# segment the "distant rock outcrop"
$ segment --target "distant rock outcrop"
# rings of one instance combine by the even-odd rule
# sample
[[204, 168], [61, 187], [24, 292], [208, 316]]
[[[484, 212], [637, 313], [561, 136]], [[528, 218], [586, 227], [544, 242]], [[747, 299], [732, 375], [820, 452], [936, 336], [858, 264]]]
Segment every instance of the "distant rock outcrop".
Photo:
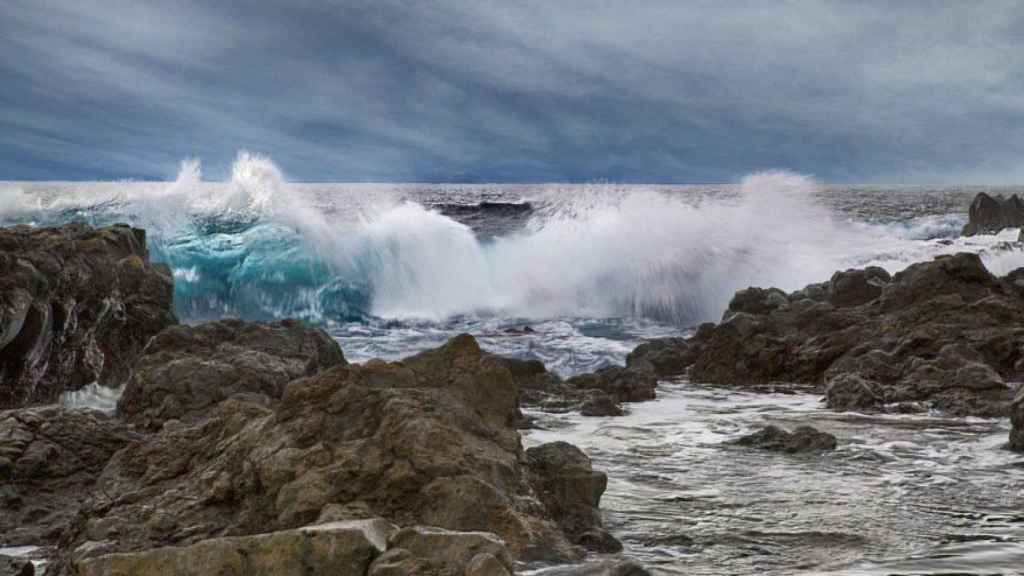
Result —
[[55, 401], [62, 392], [76, 390], [93, 382], [106, 386], [119, 386], [128, 378], [133, 360], [153, 335], [177, 321], [172, 310], [172, 278], [166, 266], [149, 262], [145, 231], [123, 225], [95, 228], [76, 223], [53, 228], [18, 226], [0, 229], [0, 409]]
[[756, 386], [778, 382], [816, 386], [825, 392], [829, 407], [841, 410], [913, 409], [915, 404], [937, 408], [958, 415], [1006, 415], [1013, 392], [1008, 383], [1024, 376], [1024, 295], [1019, 282], [1020, 271], [999, 279], [988, 272], [977, 255], [962, 253], [912, 265], [892, 277], [880, 268], [837, 272], [829, 282], [811, 285], [788, 295], [779, 290], [754, 288], [738, 291], [718, 325], [703, 325], [690, 340], [644, 344], [630, 356], [631, 363], [653, 365], [649, 357], [677, 372], [687, 365], [692, 381], [729, 386]]
[[999, 196], [993, 197], [983, 192], [978, 194], [972, 202], [969, 209], [969, 220], [962, 231], [963, 235], [970, 236], [981, 234], [995, 234], [1006, 228], [1013, 228], [1024, 227], [1024, 202], [1016, 194], [1006, 198]]

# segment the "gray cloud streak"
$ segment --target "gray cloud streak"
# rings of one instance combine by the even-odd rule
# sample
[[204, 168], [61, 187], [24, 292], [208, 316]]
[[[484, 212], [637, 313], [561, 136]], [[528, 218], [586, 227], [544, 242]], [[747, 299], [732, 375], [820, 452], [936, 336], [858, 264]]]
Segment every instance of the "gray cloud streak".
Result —
[[223, 173], [239, 147], [268, 153], [296, 180], [408, 180], [583, 181], [599, 179], [659, 182], [729, 181], [760, 168], [790, 168], [833, 181], [882, 182], [1021, 182], [1024, 116], [1024, 6], [1020, 3], [874, 2], [487, 2], [444, 0], [428, 3], [388, 1], [234, 3], [12, 0], [0, 7], [0, 179], [170, 177], [184, 156], [200, 156], [212, 173]]

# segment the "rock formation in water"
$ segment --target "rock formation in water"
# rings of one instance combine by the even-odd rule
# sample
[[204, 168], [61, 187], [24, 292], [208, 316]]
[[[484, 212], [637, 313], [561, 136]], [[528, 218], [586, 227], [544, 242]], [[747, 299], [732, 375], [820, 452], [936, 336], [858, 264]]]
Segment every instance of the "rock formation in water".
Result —
[[995, 234], [1006, 228], [1015, 228], [1024, 227], [1024, 202], [1016, 194], [1006, 198], [999, 196], [994, 197], [984, 193], [979, 193], [972, 202], [969, 209], [969, 220], [962, 232], [964, 236], [971, 236], [979, 234]]
[[1020, 271], [999, 279], [988, 272], [977, 255], [962, 253], [912, 265], [893, 276], [878, 268], [837, 272], [829, 282], [810, 285], [789, 295], [777, 289], [751, 288], [737, 292], [719, 325], [703, 325], [691, 339], [664, 341], [641, 346], [630, 356], [630, 365], [663, 373], [687, 367], [692, 381], [732, 386], [753, 386], [777, 381], [818, 386], [824, 390], [829, 407], [841, 410], [913, 409], [915, 405], [937, 408], [956, 415], [1005, 415], [1013, 393], [1007, 382], [1019, 380], [1024, 373], [1024, 292], [1018, 279]]
[[758, 431], [744, 436], [731, 442], [735, 445], [785, 453], [799, 453], [828, 451], [835, 450], [838, 441], [834, 435], [820, 431], [810, 426], [800, 426], [790, 432], [773, 425], [769, 425]]
[[[586, 550], [618, 550], [621, 545], [603, 528], [597, 506], [606, 482], [605, 474], [592, 470], [589, 460], [571, 445], [540, 446], [524, 452], [516, 429], [518, 388], [505, 362], [482, 352], [473, 338], [463, 334], [442, 347], [396, 362], [371, 361], [361, 366], [349, 365], [318, 337], [288, 324], [253, 327], [231, 322], [205, 328], [173, 329], [155, 339], [140, 362], [140, 378], [133, 380], [154, 402], [122, 402], [120, 412], [149, 429], [160, 428], [116, 453], [99, 476], [94, 492], [63, 537], [61, 549], [75, 551], [91, 542], [105, 542], [104, 552], [137, 552], [170, 545], [192, 545], [211, 538], [298, 529], [314, 523], [381, 517], [401, 526], [429, 525], [456, 531], [488, 531], [500, 536], [518, 559], [575, 560]], [[278, 382], [225, 379], [225, 346], [233, 346], [233, 357], [252, 356], [254, 364], [323, 371], [278, 386]], [[179, 378], [148, 379], [172, 356], [190, 371], [192, 386]], [[194, 385], [205, 381], [227, 389], [193, 404]], [[254, 335], [244, 347], [239, 337], [213, 346], [219, 339], [206, 337], [221, 332]], [[170, 404], [184, 408], [172, 414], [150, 410]], [[279, 338], [279, 330], [298, 330], [292, 338]], [[165, 380], [171, 383], [157, 393], [149, 388]], [[65, 567], [75, 562], [73, 553], [63, 560]], [[256, 354], [259, 342], [274, 343]], [[186, 350], [196, 357], [186, 362]]]
[[0, 409], [55, 401], [63, 391], [76, 390], [95, 381], [104, 386], [119, 386], [129, 377], [132, 362], [151, 337], [164, 328], [177, 322], [172, 310], [172, 278], [166, 266], [150, 263], [144, 231], [122, 225], [94, 228], [76, 223], [54, 228], [19, 226], [0, 229]]

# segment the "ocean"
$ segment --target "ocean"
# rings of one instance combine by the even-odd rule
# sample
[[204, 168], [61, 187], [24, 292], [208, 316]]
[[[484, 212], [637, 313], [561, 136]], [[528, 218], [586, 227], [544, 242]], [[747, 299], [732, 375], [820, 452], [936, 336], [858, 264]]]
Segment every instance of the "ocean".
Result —
[[[241, 154], [227, 182], [203, 182], [198, 162], [185, 162], [175, 182], [0, 183], [0, 225], [127, 222], [146, 229], [153, 259], [168, 264], [175, 278], [175, 310], [185, 323], [231, 316], [254, 320], [296, 317], [322, 327], [339, 341], [349, 361], [399, 358], [440, 344], [457, 333], [472, 333], [486, 350], [517, 357], [537, 358], [564, 377], [623, 362], [628, 351], [647, 338], [686, 334], [701, 322], [718, 320], [735, 290], [754, 285], [792, 290], [828, 279], [835, 270], [876, 264], [894, 273], [912, 263], [959, 251], [978, 252], [991, 271], [1000, 275], [1024, 265], [1017, 229], [991, 236], [961, 237], [969, 203], [977, 192], [1015, 194], [1024, 188], [835, 186], [784, 171], [753, 174], [732, 185], [661, 186], [602, 184], [489, 185], [289, 183], [269, 158]], [[813, 395], [752, 393], [679, 380], [660, 384], [657, 401], [631, 405], [629, 416], [585, 419], [577, 414], [535, 414], [542, 428], [524, 432], [525, 444], [562, 439], [581, 446], [611, 478], [602, 505], [608, 528], [625, 543], [626, 552], [662, 574], [983, 574], [1013, 572], [1024, 565], [1024, 462], [1004, 448], [1009, 422], [935, 414], [890, 416], [830, 412]], [[798, 457], [737, 450], [721, 444], [766, 423], [814, 425], [839, 437], [840, 449], [825, 456]], [[119, 392], [92, 387], [64, 398], [69, 404], [111, 409]]]

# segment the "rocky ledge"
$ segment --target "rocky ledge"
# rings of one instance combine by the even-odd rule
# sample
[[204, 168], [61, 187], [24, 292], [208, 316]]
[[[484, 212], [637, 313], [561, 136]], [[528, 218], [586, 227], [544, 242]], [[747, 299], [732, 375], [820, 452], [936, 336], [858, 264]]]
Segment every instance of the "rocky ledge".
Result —
[[[508, 557], [520, 560], [575, 561], [587, 551], [619, 551], [622, 545], [604, 529], [597, 508], [607, 480], [576, 447], [561, 442], [524, 450], [516, 428], [519, 389], [505, 361], [482, 352], [472, 336], [458, 336], [445, 345], [398, 362], [348, 365], [336, 344], [321, 332], [288, 322], [270, 325], [223, 321], [195, 327], [174, 327], [150, 341], [118, 409], [118, 415], [136, 426], [134, 433], [110, 418], [118, 442], [98, 458], [103, 465], [82, 470], [89, 493], [68, 495], [69, 518], [60, 534], [57, 573], [81, 573], [86, 558], [115, 555], [105, 566], [120, 566], [154, 550], [175, 546], [172, 556], [211, 540], [303, 529], [312, 525], [379, 518], [399, 526], [429, 526], [452, 531], [493, 533], [508, 549]], [[376, 575], [416, 573], [384, 569], [392, 564], [404, 567], [407, 555], [384, 551]], [[78, 418], [79, 412], [60, 410], [48, 416], [57, 423]], [[39, 480], [60, 482], [58, 473], [37, 472]], [[107, 567], [97, 574], [121, 573]]]
[[106, 386], [119, 386], [127, 379], [136, 356], [155, 333], [176, 322], [172, 309], [172, 279], [167, 267], [149, 262], [145, 231], [122, 225], [97, 228], [73, 224], [55, 228], [13, 227], [0, 229], [0, 409], [55, 401], [62, 392], [78, 389], [93, 382]]
[[962, 232], [964, 236], [971, 236], [979, 234], [995, 234], [1007, 228], [1017, 228], [1024, 227], [1024, 202], [1016, 194], [1006, 198], [999, 196], [991, 196], [985, 193], [979, 193], [972, 202], [969, 209], [969, 220]]
[[838, 272], [828, 281], [788, 294], [776, 289], [751, 288], [737, 292], [719, 324], [703, 324], [692, 338], [645, 344], [630, 356], [629, 365], [654, 371], [658, 375], [688, 372], [691, 381], [731, 386], [757, 386], [773, 382], [803, 384], [824, 390], [829, 407], [841, 410], [915, 410], [934, 408], [956, 415], [1006, 416], [1014, 392], [1009, 382], [1020, 381], [1024, 368], [1024, 269], [999, 279], [988, 272], [977, 255], [962, 253], [916, 264], [893, 276], [878, 268]]

